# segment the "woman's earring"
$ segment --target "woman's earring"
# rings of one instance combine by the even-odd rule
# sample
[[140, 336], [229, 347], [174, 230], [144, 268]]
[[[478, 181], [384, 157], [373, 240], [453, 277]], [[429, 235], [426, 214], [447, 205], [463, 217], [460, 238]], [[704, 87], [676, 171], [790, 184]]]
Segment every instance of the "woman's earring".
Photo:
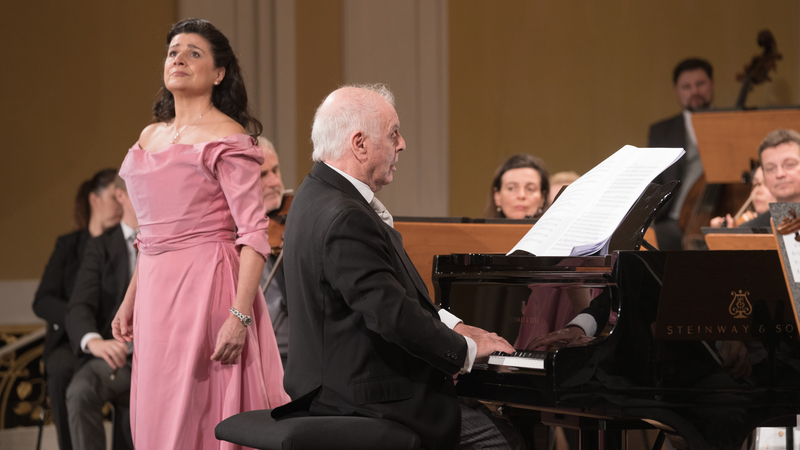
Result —
[[499, 206], [497, 206], [496, 211], [498, 212], [502, 212], [502, 208]]

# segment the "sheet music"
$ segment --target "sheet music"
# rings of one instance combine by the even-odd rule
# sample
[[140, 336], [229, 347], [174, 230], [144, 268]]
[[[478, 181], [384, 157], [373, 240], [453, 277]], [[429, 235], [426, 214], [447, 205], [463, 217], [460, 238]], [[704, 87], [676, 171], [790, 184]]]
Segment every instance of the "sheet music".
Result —
[[620, 223], [648, 185], [655, 177], [686, 153], [680, 148], [639, 148], [628, 145], [619, 150], [566, 188], [559, 198], [509, 253], [520, 249], [538, 256], [577, 256], [593, 254], [605, 246]]

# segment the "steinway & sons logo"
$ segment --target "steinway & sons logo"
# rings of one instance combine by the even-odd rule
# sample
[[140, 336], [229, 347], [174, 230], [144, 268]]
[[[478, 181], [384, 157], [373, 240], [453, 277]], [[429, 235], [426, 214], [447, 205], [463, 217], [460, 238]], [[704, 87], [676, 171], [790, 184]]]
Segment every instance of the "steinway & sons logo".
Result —
[[[746, 290], [730, 291], [733, 297], [729, 304], [727, 309], [730, 315], [727, 320], [722, 316], [713, 314], [705, 317], [717, 317], [717, 320], [711, 320], [707, 323], [691, 324], [684, 323], [679, 325], [674, 323], [666, 325], [666, 336], [682, 339], [693, 339], [710, 338], [728, 336], [726, 337], [749, 335], [751, 330], [751, 321], [742, 322], [731, 319], [749, 319], [753, 311], [753, 307], [748, 297], [751, 293]], [[725, 303], [715, 301], [714, 304], [724, 308]], [[711, 311], [704, 311], [706, 314]]]
[[752, 312], [752, 306], [747, 298], [749, 291], [742, 292], [742, 290], [739, 290], [738, 294], [734, 291], [730, 292], [733, 297], [728, 310], [733, 317], [737, 319], [743, 319], [748, 317]]

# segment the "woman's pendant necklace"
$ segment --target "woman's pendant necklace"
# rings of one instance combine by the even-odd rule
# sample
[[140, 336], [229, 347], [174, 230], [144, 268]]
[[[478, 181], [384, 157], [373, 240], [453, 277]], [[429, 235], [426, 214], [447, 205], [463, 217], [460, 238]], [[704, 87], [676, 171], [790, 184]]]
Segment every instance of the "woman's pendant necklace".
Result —
[[213, 103], [212, 103], [207, 110], [200, 115], [193, 122], [179, 130], [170, 142], [172, 144], [173, 144], [177, 143], [180, 137], [181, 133], [198, 122], [199, 120], [213, 108]]

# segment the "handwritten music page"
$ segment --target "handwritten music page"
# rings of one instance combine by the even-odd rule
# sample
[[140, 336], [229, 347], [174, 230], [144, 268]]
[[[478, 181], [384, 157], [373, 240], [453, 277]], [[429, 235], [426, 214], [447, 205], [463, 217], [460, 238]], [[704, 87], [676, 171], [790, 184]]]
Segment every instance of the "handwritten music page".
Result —
[[642, 148], [626, 145], [567, 187], [558, 199], [508, 254], [520, 249], [538, 256], [586, 256], [605, 249], [613, 233], [652, 180], [664, 170], [678, 160], [686, 152], [679, 148]]

